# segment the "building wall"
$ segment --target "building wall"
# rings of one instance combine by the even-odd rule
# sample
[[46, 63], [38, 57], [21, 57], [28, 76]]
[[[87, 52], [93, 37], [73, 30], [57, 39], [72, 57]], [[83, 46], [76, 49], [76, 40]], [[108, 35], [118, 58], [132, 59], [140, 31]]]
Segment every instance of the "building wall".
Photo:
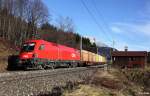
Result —
[[114, 66], [117, 66], [122, 68], [127, 67], [144, 67], [145, 63], [145, 57], [134, 57], [120, 56], [115, 56], [117, 57], [113, 57], [113, 62]]
[[150, 66], [150, 52], [148, 52], [147, 61], [148, 65], [147, 63], [147, 66]]

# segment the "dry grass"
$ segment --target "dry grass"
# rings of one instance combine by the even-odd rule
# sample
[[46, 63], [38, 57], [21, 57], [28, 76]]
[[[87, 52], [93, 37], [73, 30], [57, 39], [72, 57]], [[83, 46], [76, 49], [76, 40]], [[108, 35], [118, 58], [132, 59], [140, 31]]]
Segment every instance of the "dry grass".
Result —
[[66, 91], [66, 93], [65, 91], [63, 95], [66, 96], [111, 96], [110, 93], [102, 89], [97, 88], [86, 85], [80, 85], [79, 88], [74, 91], [70, 93]]
[[[150, 69], [148, 66], [147, 68], [143, 69], [136, 69], [124, 70], [123, 73], [129, 81], [133, 83], [132, 89], [133, 90], [136, 92], [138, 92], [136, 91], [135, 90], [138, 90], [136, 89], [140, 90], [142, 91], [138, 91], [139, 92], [137, 93], [148, 92], [149, 94], [145, 96], [150, 96]], [[136, 87], [137, 86], [139, 87]]]
[[64, 96], [126, 96], [124, 94], [119, 91], [112, 91], [108, 89], [107, 89], [100, 87], [102, 88], [99, 87], [87, 85], [80, 85], [77, 89], [72, 92], [65, 91], [63, 95]]
[[[111, 69], [113, 70], [106, 71], [98, 70], [96, 74], [94, 75], [93, 76], [93, 77], [87, 79], [85, 84], [80, 84], [76, 89], [71, 92], [67, 91], [65, 91], [63, 95], [66, 96], [142, 96], [138, 94], [143, 92], [143, 86], [140, 85], [134, 82], [130, 81], [122, 71], [123, 70]], [[150, 68], [146, 69], [146, 70], [150, 70], [148, 69]], [[141, 79], [140, 77], [137, 79]]]
[[0, 72], [5, 72], [7, 68], [7, 64], [8, 65], [7, 61], [0, 60]]
[[123, 71], [124, 75], [128, 78], [127, 79], [136, 83], [144, 86], [147, 85], [150, 87], [150, 83], [149, 85], [150, 81], [150, 68], [146, 68], [144, 69], [139, 69], [125, 70]]

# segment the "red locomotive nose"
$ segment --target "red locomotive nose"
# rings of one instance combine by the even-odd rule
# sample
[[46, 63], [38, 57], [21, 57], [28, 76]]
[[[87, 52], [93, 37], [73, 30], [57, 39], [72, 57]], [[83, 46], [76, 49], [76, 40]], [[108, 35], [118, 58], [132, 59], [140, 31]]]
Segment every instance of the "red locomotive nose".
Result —
[[25, 52], [21, 53], [19, 57], [21, 58], [19, 59], [29, 59], [33, 58], [33, 52]]

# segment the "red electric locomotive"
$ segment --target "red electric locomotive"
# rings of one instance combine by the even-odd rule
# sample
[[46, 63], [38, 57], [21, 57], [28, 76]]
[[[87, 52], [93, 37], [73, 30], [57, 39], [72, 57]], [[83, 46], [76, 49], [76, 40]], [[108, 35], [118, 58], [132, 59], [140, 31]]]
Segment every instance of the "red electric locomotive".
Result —
[[49, 42], [42, 40], [28, 40], [30, 41], [25, 42], [22, 47], [19, 57], [19, 64], [25, 68], [36, 68], [40, 69], [45, 68], [50, 68], [48, 67], [54, 68], [58, 66], [64, 66], [73, 67], [78, 66], [78, 65], [80, 61], [80, 51], [76, 49], [65, 46], [58, 44], [50, 42]]

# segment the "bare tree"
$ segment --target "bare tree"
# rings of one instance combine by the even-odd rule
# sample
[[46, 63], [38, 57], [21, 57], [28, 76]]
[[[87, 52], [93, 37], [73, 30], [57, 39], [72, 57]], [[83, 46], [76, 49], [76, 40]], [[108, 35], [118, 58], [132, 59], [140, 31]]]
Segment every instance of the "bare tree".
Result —
[[2, 37], [9, 40], [13, 42], [15, 42], [15, 44], [19, 44], [20, 45], [25, 39], [33, 37], [32, 36], [32, 34], [36, 34], [38, 26], [47, 20], [48, 16], [48, 12], [47, 8], [42, 1], [43, 0], [0, 0], [0, 37]]
[[48, 16], [49, 16], [47, 7], [46, 7], [42, 1], [40, 0], [31, 0], [29, 4], [28, 2], [27, 15], [27, 20], [32, 29], [31, 28], [32, 34], [36, 35], [34, 34], [38, 34], [35, 32], [37, 32], [37, 28], [36, 27], [41, 25], [42, 23], [47, 22]]
[[59, 29], [67, 32], [74, 32], [75, 31], [74, 24], [72, 19], [68, 17], [61, 17], [63, 16], [59, 17], [57, 21], [57, 25]]

